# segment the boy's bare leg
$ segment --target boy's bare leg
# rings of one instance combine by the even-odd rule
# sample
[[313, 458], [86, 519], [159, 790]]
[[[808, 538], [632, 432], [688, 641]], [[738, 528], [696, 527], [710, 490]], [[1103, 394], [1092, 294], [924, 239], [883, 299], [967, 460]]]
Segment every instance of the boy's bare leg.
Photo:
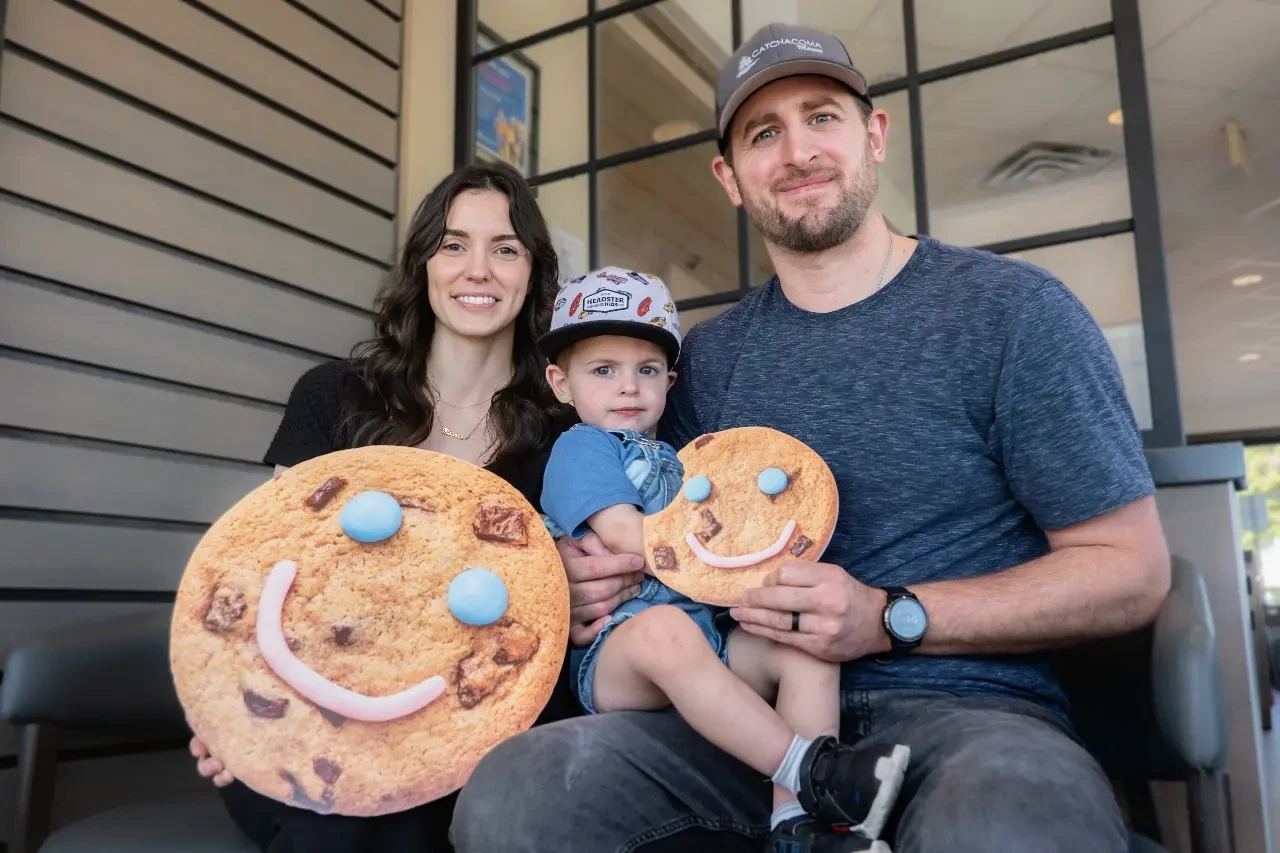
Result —
[[656, 710], [673, 704], [689, 725], [718, 747], [770, 778], [777, 772], [796, 734], [760, 694], [723, 665], [693, 620], [676, 607], [656, 606], [630, 618], [615, 628], [601, 649], [595, 675], [593, 699], [598, 712], [625, 710]]

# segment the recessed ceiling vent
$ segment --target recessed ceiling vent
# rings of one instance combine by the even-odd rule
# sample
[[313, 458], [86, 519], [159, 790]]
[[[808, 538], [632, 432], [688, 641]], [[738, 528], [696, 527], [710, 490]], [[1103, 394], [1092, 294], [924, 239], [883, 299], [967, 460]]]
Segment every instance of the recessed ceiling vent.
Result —
[[1115, 162], [1119, 155], [1111, 151], [1087, 146], [1036, 141], [1029, 143], [1006, 157], [978, 181], [980, 188], [996, 192], [1014, 192], [1026, 189], [1034, 189], [1096, 174]]

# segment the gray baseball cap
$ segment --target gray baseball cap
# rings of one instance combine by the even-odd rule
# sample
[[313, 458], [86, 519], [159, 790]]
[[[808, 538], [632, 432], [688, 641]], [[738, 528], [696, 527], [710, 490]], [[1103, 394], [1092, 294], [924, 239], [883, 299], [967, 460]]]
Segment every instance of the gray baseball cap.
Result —
[[774, 23], [761, 28], [743, 42], [721, 68], [716, 85], [716, 114], [718, 134], [722, 151], [726, 132], [734, 114], [744, 101], [765, 85], [787, 76], [810, 74], [827, 76], [844, 84], [870, 105], [867, 80], [857, 69], [842, 41], [829, 33], [803, 26]]

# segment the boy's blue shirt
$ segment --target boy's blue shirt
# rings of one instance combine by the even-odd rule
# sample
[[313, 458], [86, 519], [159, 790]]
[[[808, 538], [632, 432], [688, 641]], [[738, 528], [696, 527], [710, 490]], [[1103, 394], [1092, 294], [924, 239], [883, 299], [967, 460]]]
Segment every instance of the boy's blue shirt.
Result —
[[644, 434], [629, 430], [609, 430], [585, 424], [578, 424], [563, 433], [554, 443], [545, 472], [541, 500], [542, 511], [554, 524], [574, 539], [579, 539], [589, 531], [587, 520], [598, 511], [617, 504], [631, 505], [645, 513], [647, 507], [635, 482], [643, 481], [645, 471], [636, 471], [636, 466], [648, 466], [641, 449], [623, 441], [624, 436], [635, 442], [647, 443], [674, 456], [671, 446]]

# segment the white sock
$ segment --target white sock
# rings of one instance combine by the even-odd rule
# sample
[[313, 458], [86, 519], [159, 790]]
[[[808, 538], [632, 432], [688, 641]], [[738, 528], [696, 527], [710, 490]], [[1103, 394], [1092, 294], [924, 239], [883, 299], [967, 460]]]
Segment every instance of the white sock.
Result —
[[798, 802], [793, 800], [785, 803], [775, 809], [772, 814], [771, 819], [771, 830], [776, 828], [780, 823], [805, 814], [804, 810]]
[[799, 771], [802, 760], [812, 741], [796, 735], [787, 750], [778, 769], [772, 778], [773, 782], [793, 794], [799, 793]]

